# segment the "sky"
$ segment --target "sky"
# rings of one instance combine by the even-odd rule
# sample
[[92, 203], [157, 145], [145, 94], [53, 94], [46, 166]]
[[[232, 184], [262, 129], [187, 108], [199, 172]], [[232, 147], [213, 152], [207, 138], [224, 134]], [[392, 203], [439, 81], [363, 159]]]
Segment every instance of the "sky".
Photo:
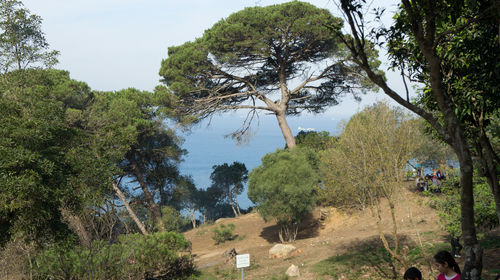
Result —
[[[287, 1], [257, 0], [187, 0], [183, 1], [159, 0], [23, 0], [24, 5], [33, 13], [43, 17], [42, 29], [52, 49], [60, 51], [58, 68], [68, 70], [72, 78], [86, 82], [95, 90], [117, 90], [132, 87], [144, 90], [151, 90], [160, 83], [158, 73], [162, 59], [166, 59], [168, 47], [178, 45], [202, 36], [203, 32], [221, 19], [248, 6], [265, 6]], [[367, 104], [371, 104], [377, 99], [383, 99], [383, 94], [369, 94], [360, 105], [350, 97], [343, 104], [326, 113], [328, 117], [344, 118], [353, 114]], [[335, 15], [340, 15], [333, 0], [308, 1], [318, 7], [329, 9]], [[403, 90], [399, 77], [392, 73], [388, 73], [390, 83], [399, 90]], [[395, 1], [387, 0], [378, 1], [377, 4], [393, 10]], [[387, 13], [387, 22], [390, 18], [391, 13]]]
[[[25, 7], [43, 19], [42, 29], [51, 48], [60, 51], [58, 69], [68, 70], [73, 79], [84, 81], [94, 90], [118, 90], [131, 87], [151, 91], [160, 83], [158, 73], [162, 59], [166, 59], [168, 47], [182, 44], [202, 36], [204, 31], [223, 18], [246, 7], [253, 6], [264, 6], [286, 2], [273, 0], [187, 0], [181, 1], [161, 0], [23, 0]], [[243, 113], [236, 114], [216, 116], [209, 127], [204, 123], [192, 129], [190, 133], [183, 135], [185, 139], [184, 148], [190, 152], [181, 165], [181, 171], [191, 174], [197, 186], [206, 187], [209, 183], [209, 177], [213, 165], [240, 160], [247, 164], [249, 170], [259, 164], [261, 156], [285, 145], [274, 117], [264, 115], [260, 120], [261, 127], [254, 136], [249, 145], [237, 146], [235, 142], [223, 137], [239, 127], [244, 117]], [[300, 127], [335, 132], [340, 120], [345, 120], [365, 106], [372, 104], [377, 100], [385, 99], [383, 93], [371, 93], [365, 96], [360, 103], [349, 97], [345, 98], [340, 105], [334, 106], [321, 115], [303, 115], [299, 118], [288, 118], [293, 134], [298, 133]], [[332, 0], [308, 0], [317, 7], [329, 9], [335, 16], [341, 16]], [[398, 74], [387, 71], [388, 83], [399, 92], [405, 92]], [[373, 1], [387, 8], [385, 23], [389, 25], [396, 1], [388, 0]], [[382, 54], [381, 61], [386, 61]]]

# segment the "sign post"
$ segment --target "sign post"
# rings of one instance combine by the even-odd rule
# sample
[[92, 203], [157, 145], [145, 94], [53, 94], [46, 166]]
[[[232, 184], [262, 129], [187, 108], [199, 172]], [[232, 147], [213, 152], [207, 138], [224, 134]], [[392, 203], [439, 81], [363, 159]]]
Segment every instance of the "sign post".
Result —
[[241, 279], [244, 280], [244, 268], [250, 266], [250, 255], [248, 254], [243, 254], [241, 255], [236, 255], [236, 266], [237, 268], [241, 268]]

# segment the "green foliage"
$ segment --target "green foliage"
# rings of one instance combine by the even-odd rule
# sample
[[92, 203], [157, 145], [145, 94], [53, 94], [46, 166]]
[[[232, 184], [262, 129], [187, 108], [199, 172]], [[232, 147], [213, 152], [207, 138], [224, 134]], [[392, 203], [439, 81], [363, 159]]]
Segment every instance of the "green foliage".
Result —
[[219, 165], [214, 165], [212, 168], [213, 170], [210, 176], [212, 183], [211, 187], [214, 188], [220, 189], [220, 191], [224, 196], [224, 200], [228, 202], [231, 206], [233, 210], [235, 216], [237, 216], [241, 213], [237, 201], [237, 196], [242, 193], [244, 189], [244, 185], [248, 179], [248, 172], [245, 165], [239, 162], [233, 162], [230, 166], [226, 163]]
[[320, 152], [319, 166], [324, 186], [320, 192], [320, 198], [322, 202], [336, 207], [361, 208], [377, 205], [381, 196], [391, 200], [394, 192], [399, 186], [405, 175], [404, 170], [408, 160], [413, 159], [416, 140], [415, 134], [415, 123], [408, 115], [397, 109], [392, 108], [383, 102], [379, 102], [354, 115], [344, 126], [341, 134], [338, 140], [332, 148]]
[[[81, 202], [82, 187], [79, 183], [83, 178], [86, 170], [80, 163], [96, 158], [87, 152], [79, 153], [80, 162], [75, 160], [75, 154], [81, 151], [82, 128], [78, 126], [78, 116], [83, 106], [92, 95], [87, 85], [70, 79], [68, 72], [52, 70], [28, 70], [6, 73], [0, 81], [0, 184], [2, 188], [0, 195], [0, 243], [8, 240], [10, 235], [17, 234], [43, 242], [44, 238], [51, 238], [67, 234], [67, 229], [61, 221], [60, 207], [78, 208]], [[86, 175], [91, 177], [97, 173], [87, 173]]]
[[311, 148], [317, 152], [328, 149], [333, 146], [338, 139], [335, 137], [329, 135], [329, 132], [325, 131], [316, 132], [316, 131], [301, 131], [295, 136], [296, 142], [298, 146]]
[[[445, 230], [452, 236], [461, 236], [460, 192], [459, 181], [459, 177], [449, 177], [442, 186], [442, 195], [434, 197], [430, 205], [436, 208], [440, 217]], [[491, 190], [487, 183], [479, 183], [474, 186], [474, 216], [476, 228], [483, 229], [489, 229], [498, 225], [498, 221], [496, 212], [496, 208]]]
[[30, 14], [29, 10], [22, 8], [22, 2], [14, 0], [0, 0], [0, 67], [3, 73], [14, 69], [19, 70], [24, 70], [31, 66], [42, 66], [49, 67], [57, 63], [58, 51], [48, 51], [48, 44], [41, 29], [41, 19], [39, 16]]
[[101, 241], [94, 241], [90, 248], [74, 246], [71, 242], [57, 245], [43, 252], [36, 257], [36, 274], [39, 278], [48, 279], [85, 279], [90, 276], [94, 279], [141, 279], [155, 277], [163, 279], [186, 279], [194, 273], [194, 264], [191, 254], [179, 254], [188, 250], [190, 246], [189, 242], [180, 234], [169, 232], [163, 232], [147, 235], [132, 234], [128, 235], [121, 235], [118, 243], [112, 244]]
[[308, 212], [312, 210], [316, 202], [315, 194], [318, 187], [319, 176], [309, 162], [307, 157], [307, 153], [298, 147], [292, 150], [278, 150], [274, 153], [266, 154], [262, 159], [262, 165], [257, 167], [250, 173], [250, 177], [248, 191], [248, 195], [251, 201], [256, 204], [259, 213], [265, 220], [274, 219], [277, 223], [286, 228], [298, 223]]
[[165, 226], [165, 230], [168, 231], [181, 232], [187, 230], [191, 225], [191, 221], [187, 218], [183, 216], [182, 216], [180, 212], [174, 208], [170, 206], [165, 206], [161, 208], [162, 215], [162, 219]]
[[216, 245], [228, 241], [235, 239], [236, 237], [233, 232], [235, 228], [235, 226], [232, 222], [228, 224], [220, 224], [219, 227], [216, 227], [212, 229], [213, 235], [212, 234], [212, 239], [214, 240]]
[[[277, 116], [296, 115], [304, 111], [313, 112], [322, 112], [332, 105], [337, 105], [341, 96], [348, 92], [358, 94], [374, 88], [364, 77], [362, 69], [350, 63], [346, 56], [346, 50], [340, 39], [339, 34], [342, 27], [342, 20], [332, 15], [328, 10], [318, 8], [308, 3], [296, 1], [286, 3], [261, 7], [248, 7], [221, 20], [205, 31], [202, 37], [179, 46], [168, 47], [168, 57], [162, 61], [160, 72], [164, 83], [182, 100], [179, 107], [184, 114], [193, 114], [202, 118], [221, 111], [244, 109], [250, 109], [251, 113], [244, 124], [242, 130], [232, 135], [239, 140], [246, 131], [254, 118], [255, 111], [262, 110]], [[302, 79], [296, 88], [287, 88], [291, 81], [297, 81]], [[301, 75], [308, 69], [313, 69], [311, 76]], [[276, 99], [276, 94], [280, 90], [283, 98]], [[377, 60], [370, 57], [371, 62]]]

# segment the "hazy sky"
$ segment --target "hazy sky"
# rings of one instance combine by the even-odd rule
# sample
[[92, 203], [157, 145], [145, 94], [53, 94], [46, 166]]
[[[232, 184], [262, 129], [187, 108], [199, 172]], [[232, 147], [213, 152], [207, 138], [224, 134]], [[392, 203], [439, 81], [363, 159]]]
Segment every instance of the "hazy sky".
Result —
[[[258, 5], [263, 6], [287, 1], [256, 0], [233, 0], [229, 1], [191, 0], [178, 1], [160, 0], [23, 0], [25, 7], [43, 18], [42, 28], [52, 49], [60, 51], [59, 64], [55, 67], [70, 71], [72, 78], [86, 82], [95, 90], [117, 90], [130, 87], [151, 91], [159, 82], [159, 71], [161, 60], [166, 58], [168, 46], [178, 45], [202, 36], [203, 32], [219, 20], [245, 7]], [[349, 99], [329, 111], [327, 115], [331, 117], [351, 115], [361, 108], [364, 104], [371, 104], [374, 100], [383, 98], [383, 94], [371, 94], [360, 105]], [[338, 14], [335, 4], [330, 0], [314, 0], [309, 2], [321, 8], [330, 9], [334, 14]], [[388, 74], [389, 80], [397, 89], [402, 89], [397, 75]], [[389, 8], [394, 7], [394, 0], [374, 1]]]

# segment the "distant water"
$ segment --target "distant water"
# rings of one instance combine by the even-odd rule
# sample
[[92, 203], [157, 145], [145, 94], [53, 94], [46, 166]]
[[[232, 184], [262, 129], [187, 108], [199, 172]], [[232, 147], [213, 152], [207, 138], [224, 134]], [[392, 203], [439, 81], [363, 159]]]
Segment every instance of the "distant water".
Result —
[[[235, 113], [217, 116], [212, 119], [209, 126], [207, 126], [208, 120], [193, 128], [191, 132], [182, 134], [185, 140], [183, 147], [189, 153], [179, 167], [182, 174], [192, 176], [197, 188], [205, 189], [211, 185], [210, 175], [212, 171], [212, 166], [226, 163], [230, 164], [236, 161], [244, 163], [249, 171], [261, 164], [261, 158], [267, 153], [273, 152], [285, 146], [285, 142], [275, 116], [262, 116], [252, 127], [252, 138], [245, 144], [237, 144], [235, 140], [224, 136], [236, 130], [242, 125], [244, 117]], [[300, 117], [291, 117], [287, 119], [293, 134], [296, 135], [299, 131], [299, 127], [304, 130], [327, 131], [332, 135], [337, 134], [339, 121], [321, 115], [315, 116], [308, 115]], [[244, 192], [238, 199], [241, 207], [246, 208], [253, 204], [247, 197], [246, 188]]]

